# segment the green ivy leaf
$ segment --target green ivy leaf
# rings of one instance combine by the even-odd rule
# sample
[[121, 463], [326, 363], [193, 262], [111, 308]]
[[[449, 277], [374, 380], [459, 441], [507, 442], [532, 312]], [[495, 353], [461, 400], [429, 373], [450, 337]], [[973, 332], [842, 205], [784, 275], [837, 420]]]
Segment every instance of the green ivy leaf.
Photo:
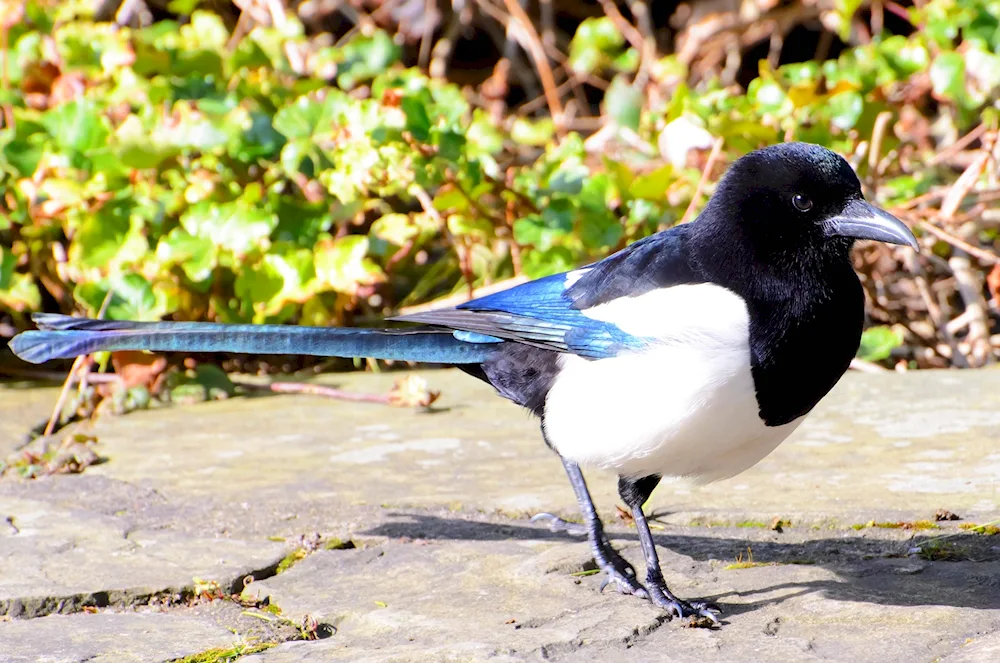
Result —
[[527, 118], [519, 117], [514, 122], [511, 131], [511, 139], [520, 144], [527, 145], [541, 146], [551, 140], [555, 132], [555, 125], [551, 118], [544, 118], [533, 120]]
[[338, 239], [320, 242], [316, 247], [314, 257], [316, 274], [319, 284], [335, 291], [353, 294], [359, 285], [371, 285], [385, 281], [385, 276], [381, 269], [367, 257], [369, 242], [367, 237], [360, 235], [349, 235]]
[[534, 279], [572, 270], [575, 266], [572, 252], [565, 247], [554, 247], [546, 251], [532, 251], [527, 253], [523, 261], [523, 272], [529, 278]]
[[170, 0], [167, 4], [168, 10], [176, 14], [183, 15], [189, 15], [198, 7], [202, 0]]
[[17, 260], [10, 249], [0, 247], [0, 305], [9, 310], [22, 312], [39, 310], [41, 306], [41, 295], [31, 274], [18, 273], [14, 271], [16, 267]]
[[105, 145], [110, 133], [105, 119], [94, 102], [87, 100], [74, 100], [50, 110], [43, 115], [42, 121], [56, 145], [62, 149], [82, 154]]
[[19, 176], [23, 178], [30, 177], [36, 170], [43, 156], [48, 138], [44, 135], [35, 134], [22, 138], [12, 138], [3, 144], [2, 152], [0, 152], [0, 164], [6, 164]]
[[106, 266], [114, 260], [124, 244], [131, 226], [130, 215], [132, 207], [128, 202], [119, 200], [108, 203], [95, 213], [84, 218], [83, 222], [75, 234], [69, 248], [69, 258], [72, 263], [88, 268], [98, 268]]
[[838, 128], [844, 131], [854, 128], [864, 110], [864, 99], [860, 93], [853, 91], [847, 91], [832, 96], [827, 101], [824, 112], [828, 113], [832, 124]]
[[674, 171], [672, 165], [667, 164], [651, 172], [637, 176], [632, 183], [629, 189], [629, 193], [632, 197], [645, 199], [653, 201], [661, 201], [665, 199], [667, 190], [675, 178]]
[[965, 63], [963, 57], [960, 53], [952, 51], [946, 51], [939, 54], [935, 59], [930, 69], [930, 77], [934, 92], [937, 96], [950, 101], [958, 101], [963, 98], [965, 89]]
[[321, 234], [327, 232], [336, 221], [331, 212], [338, 212], [342, 215], [341, 221], [359, 212], [358, 206], [339, 206], [332, 211], [329, 203], [311, 203], [283, 195], [277, 202], [276, 214], [279, 220], [272, 236], [276, 242], [294, 243], [303, 247], [312, 247], [318, 240]]
[[466, 236], [472, 238], [477, 242], [485, 242], [492, 238], [494, 234], [494, 226], [489, 220], [479, 217], [463, 215], [464, 214], [454, 214], [448, 217], [448, 223], [449, 229], [453, 235], [460, 237]]
[[853, 17], [862, 4], [862, 0], [835, 0], [834, 5], [834, 12], [833, 16], [836, 20], [836, 29], [841, 40], [848, 41], [850, 37], [850, 28]]
[[572, 213], [570, 209], [559, 209], [552, 207], [548, 207], [539, 215], [531, 215], [515, 221], [513, 228], [515, 240], [522, 245], [531, 245], [542, 251], [546, 251], [572, 231], [573, 227]]
[[[625, 45], [625, 39], [611, 19], [606, 17], [593, 17], [582, 20], [570, 43], [569, 52], [569, 65], [576, 73], [598, 73], [620, 57]], [[626, 61], [618, 64], [628, 64]]]
[[0, 291], [0, 302], [6, 309], [21, 312], [36, 311], [40, 310], [42, 305], [41, 294], [32, 274], [17, 273], [12, 276], [9, 287]]
[[930, 57], [927, 48], [920, 42], [908, 39], [900, 35], [894, 35], [887, 38], [878, 45], [879, 52], [885, 56], [887, 61], [902, 77], [906, 77], [926, 69], [930, 61]]
[[262, 322], [264, 317], [275, 312], [280, 309], [280, 302], [276, 310], [272, 305], [285, 286], [284, 276], [275, 259], [267, 260], [273, 256], [266, 256], [264, 260], [254, 264], [243, 264], [238, 272], [234, 286], [234, 292], [240, 299], [252, 306], [255, 312], [254, 317], [254, 322]]
[[331, 133], [337, 124], [337, 117], [344, 112], [344, 108], [347, 102], [345, 97], [337, 91], [331, 89], [324, 98], [318, 99], [312, 96], [299, 97], [294, 103], [278, 110], [274, 117], [273, 127], [288, 139], [307, 138], [315, 135]]
[[639, 128], [641, 113], [645, 99], [642, 91], [627, 81], [623, 76], [619, 75], [614, 78], [605, 95], [604, 100], [605, 112], [620, 126], [635, 130]]
[[407, 96], [402, 99], [401, 103], [401, 107], [406, 116], [406, 128], [413, 136], [417, 140], [423, 142], [427, 141], [430, 134], [431, 120], [426, 108], [424, 100], [414, 96]]
[[616, 246], [622, 237], [623, 231], [621, 222], [608, 206], [611, 183], [609, 176], [605, 174], [599, 174], [587, 180], [580, 195], [579, 234], [584, 246], [591, 251], [603, 250]]
[[420, 235], [421, 227], [410, 215], [399, 213], [391, 213], [382, 216], [373, 223], [369, 234], [397, 246], [401, 246]]
[[180, 219], [182, 226], [190, 235], [212, 241], [216, 245], [237, 255], [244, 255], [256, 249], [266, 249], [268, 238], [277, 225], [278, 219], [274, 214], [264, 209], [254, 209], [238, 202], [220, 204], [206, 201], [192, 207]]
[[174, 264], [180, 266], [189, 280], [196, 284], [205, 283], [211, 276], [216, 263], [217, 253], [215, 242], [208, 238], [204, 237], [193, 236], [182, 228], [176, 228], [158, 242], [156, 252], [157, 258], [166, 264]]
[[274, 128], [271, 118], [267, 114], [255, 111], [250, 113], [249, 120], [249, 126], [234, 140], [230, 142], [229, 153], [243, 162], [252, 163], [262, 159], [271, 159], [280, 152], [286, 141], [285, 137]]
[[17, 260], [10, 248], [0, 247], [0, 290], [6, 290], [10, 288]]
[[889, 358], [892, 351], [902, 345], [903, 339], [892, 328], [885, 326], [876, 326], [868, 329], [863, 332], [857, 356], [861, 359], [874, 362], [881, 361]]
[[362, 36], [356, 37], [347, 43], [342, 50], [342, 59], [338, 68], [337, 83], [343, 89], [350, 89], [356, 86], [359, 82], [373, 78], [387, 69], [401, 57], [401, 50], [387, 33], [381, 30], [377, 30], [370, 36]]
[[94, 316], [99, 312], [110, 290], [112, 294], [106, 310], [106, 317], [115, 320], [130, 320], [151, 321], [158, 320], [167, 313], [164, 297], [156, 295], [151, 284], [141, 275], [133, 273], [106, 280], [79, 284], [74, 291], [74, 297], [87, 311], [89, 315]]

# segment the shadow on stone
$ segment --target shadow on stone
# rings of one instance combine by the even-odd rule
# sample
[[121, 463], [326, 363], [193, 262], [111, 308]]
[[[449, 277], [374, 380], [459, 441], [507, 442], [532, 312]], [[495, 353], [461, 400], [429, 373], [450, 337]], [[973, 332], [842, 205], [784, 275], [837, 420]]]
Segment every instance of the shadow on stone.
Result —
[[[663, 568], [669, 578], [671, 572], [688, 576], [692, 559], [702, 562], [714, 561], [708, 573], [717, 575], [767, 571], [774, 582], [755, 590], [738, 592], [744, 600], [752, 594], [768, 595], [783, 590], [780, 597], [747, 603], [727, 603], [725, 599], [736, 592], [694, 597], [719, 604], [725, 617], [748, 612], [807, 593], [822, 592], [833, 600], [891, 606], [926, 606], [935, 605], [985, 609], [1000, 609], [1000, 557], [995, 539], [971, 534], [954, 534], [921, 556], [907, 554], [909, 550], [940, 537], [920, 534], [906, 540], [864, 537], [854, 533], [847, 537], [843, 531], [811, 531], [788, 543], [732, 538], [726, 528], [712, 529], [720, 533], [708, 537], [685, 533], [653, 534], [657, 544], [669, 552], [661, 555]], [[415, 513], [392, 513], [395, 519], [364, 532], [368, 535], [429, 540], [520, 541], [557, 539], [580, 542], [584, 539], [541, 527], [496, 523]], [[611, 526], [608, 533], [614, 545], [643, 573], [637, 533]], [[781, 569], [801, 565], [821, 567], [835, 574], [837, 579], [789, 583], [780, 581]], [[751, 547], [754, 561], [742, 565], [732, 562], [746, 552]], [[936, 556], [942, 550], [947, 550], [946, 556]], [[704, 568], [695, 573], [706, 575]]]

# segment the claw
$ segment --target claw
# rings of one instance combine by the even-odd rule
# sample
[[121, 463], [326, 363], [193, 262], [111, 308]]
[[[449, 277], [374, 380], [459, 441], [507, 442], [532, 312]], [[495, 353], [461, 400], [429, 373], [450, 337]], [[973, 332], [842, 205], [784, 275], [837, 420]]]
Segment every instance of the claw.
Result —
[[605, 575], [599, 588], [600, 593], [610, 584], [614, 584], [619, 593], [632, 595], [645, 599], [651, 598], [649, 592], [637, 581], [635, 568], [617, 553], [610, 545], [598, 522], [598, 528], [593, 532], [583, 525], [569, 522], [549, 512], [540, 512], [531, 517], [530, 522], [548, 521], [551, 531], [587, 536], [591, 539], [595, 561]]
[[690, 617], [692, 626], [707, 625], [698, 622], [705, 619], [710, 623], [706, 626], [719, 626], [720, 623], [716, 615], [720, 611], [718, 607], [701, 602], [687, 602], [678, 599], [663, 588], [652, 586], [651, 601], [666, 610], [671, 619], [675, 617], [680, 618]]
[[530, 518], [529, 522], [536, 522], [542, 520], [547, 520], [558, 521], [563, 520], [555, 515], [551, 513], [545, 512], [541, 512], [536, 514]]
[[610, 584], [614, 583], [616, 588], [619, 593], [632, 595], [642, 598], [648, 598], [648, 591], [636, 580], [634, 570], [626, 564], [626, 568], [619, 568], [612, 564], [609, 564], [602, 568], [605, 574], [599, 589], [599, 593], [603, 593], [604, 589]]
[[588, 534], [586, 526], [576, 523], [571, 523], [551, 513], [545, 512], [533, 515], [528, 522], [549, 521], [549, 527], [551, 531], [568, 533], [574, 535], [585, 536]]
[[699, 623], [703, 620], [707, 620], [711, 623], [706, 625], [710, 627], [721, 625], [715, 613], [719, 612], [718, 608], [709, 607], [702, 603], [695, 603], [688, 606], [694, 610], [693, 614], [688, 615], [691, 619], [691, 626], [703, 626], [706, 624]]

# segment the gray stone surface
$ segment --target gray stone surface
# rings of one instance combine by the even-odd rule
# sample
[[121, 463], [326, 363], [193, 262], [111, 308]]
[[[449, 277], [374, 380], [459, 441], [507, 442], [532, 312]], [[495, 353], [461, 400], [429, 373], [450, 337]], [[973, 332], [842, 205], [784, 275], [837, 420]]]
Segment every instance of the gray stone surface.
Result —
[[284, 546], [277, 542], [228, 538], [199, 537], [167, 530], [134, 528], [123, 518], [92, 512], [83, 503], [74, 508], [38, 500], [0, 497], [0, 512], [8, 521], [0, 531], [0, 613], [16, 617], [32, 617], [53, 613], [75, 612], [87, 605], [93, 606], [140, 603], [161, 595], [170, 595], [192, 586], [194, 577], [211, 580], [228, 589], [241, 587], [245, 576], [273, 569], [285, 554]]
[[[710, 598], [722, 608], [726, 625], [712, 633], [664, 622], [661, 613], [632, 598], [598, 593], [599, 577], [574, 577], [590, 560], [587, 544], [529, 538], [509, 540], [498, 530], [495, 536], [472, 540], [389, 543], [364, 550], [317, 552], [282, 575], [248, 586], [245, 595], [266, 596], [294, 620], [307, 615], [336, 627], [336, 635], [319, 643], [291, 643], [259, 655], [260, 663], [323, 660], [421, 661], [455, 656], [463, 660], [491, 660], [499, 654], [532, 660], [588, 659], [598, 651], [621, 655], [626, 649], [649, 660], [737, 660], [755, 650], [770, 660], [913, 661], [948, 653], [976, 634], [1000, 629], [1000, 602], [995, 581], [982, 588], [983, 579], [1000, 575], [1000, 564], [935, 564], [907, 559], [863, 559], [880, 547], [847, 545], [821, 536], [755, 537], [756, 560], [789, 560], [787, 548], [809, 551], [809, 563], [727, 570], [729, 550], [746, 544], [726, 534], [684, 540], [664, 537], [660, 553], [671, 587], [680, 595]], [[627, 535], [622, 543], [627, 558], [641, 559], [635, 538]], [[480, 528], [465, 536], [487, 534]]]
[[1000, 633], [994, 632], [984, 637], [976, 639], [971, 639], [959, 650], [941, 659], [941, 663], [975, 663], [1000, 661]]
[[222, 626], [191, 617], [148, 613], [116, 614], [98, 614], [55, 615], [29, 620], [0, 623], [0, 661], [7, 663], [74, 663], [81, 661], [92, 663], [155, 663], [187, 656], [211, 649], [232, 647], [240, 643], [240, 638]]
[[4, 458], [21, 444], [25, 435], [31, 428], [50, 417], [58, 398], [59, 387], [39, 387], [20, 381], [0, 382], [0, 458]]
[[[197, 652], [206, 634], [228, 624], [244, 642], [256, 642], [251, 619], [233, 602], [212, 617], [184, 605], [196, 576], [237, 592], [246, 574], [258, 578], [242, 594], [278, 605], [287, 624], [316, 620], [333, 636], [317, 641], [286, 642], [244, 661], [592, 660], [705, 661], [995, 661], [1000, 619], [1000, 538], [959, 531], [960, 522], [987, 522], [1000, 516], [1000, 370], [874, 375], [850, 374], [790, 439], [756, 467], [728, 481], [700, 488], [675, 482], [658, 487], [649, 505], [668, 583], [680, 596], [713, 599], [723, 608], [724, 627], [714, 631], [686, 628], [640, 600], [597, 591], [600, 577], [571, 575], [591, 564], [587, 544], [526, 521], [538, 509], [576, 516], [575, 502], [557, 459], [542, 445], [535, 421], [458, 371], [423, 371], [432, 388], [444, 392], [433, 414], [305, 396], [269, 396], [135, 413], [86, 425], [105, 461], [76, 476], [0, 481], [0, 612], [16, 618], [0, 625], [0, 662], [6, 633], [55, 656], [46, 623], [67, 623], [67, 633], [106, 633], [90, 655], [112, 656], [110, 616], [192, 620], [205, 630], [175, 631], [176, 646]], [[16, 436], [48, 410], [55, 391], [0, 390], [1, 436]], [[617, 546], [643, 571], [634, 529], [616, 516], [615, 477], [595, 471], [587, 477]], [[278, 562], [301, 537], [353, 539], [357, 549], [316, 551], [282, 574], [272, 575]], [[384, 392], [400, 374], [327, 376], [324, 381], [347, 389]], [[941, 531], [860, 527], [866, 523], [927, 520], [946, 508], [966, 520], [940, 523]], [[170, 660], [138, 626], [129, 626], [136, 660]], [[943, 535], [933, 561], [909, 553], [921, 540]], [[74, 614], [70, 623], [42, 615], [79, 610], [98, 605], [98, 614]], [[766, 527], [775, 517], [792, 521], [780, 533]], [[758, 566], [727, 569], [750, 553]], [[264, 634], [273, 641], [288, 639], [289, 629]]]

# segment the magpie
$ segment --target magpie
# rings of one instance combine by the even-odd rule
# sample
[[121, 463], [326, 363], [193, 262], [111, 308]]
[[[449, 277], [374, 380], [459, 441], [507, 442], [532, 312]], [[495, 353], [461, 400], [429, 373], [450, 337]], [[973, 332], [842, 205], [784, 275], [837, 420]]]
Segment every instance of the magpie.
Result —
[[[9, 343], [15, 355], [34, 363], [106, 350], [135, 350], [256, 353], [379, 358], [455, 365], [539, 417], [544, 441], [561, 458], [586, 524], [574, 525], [548, 514], [538, 514], [556, 529], [587, 534], [596, 563], [620, 592], [648, 599], [672, 616], [715, 619], [716, 607], [676, 598], [664, 581], [643, 506], [663, 476], [682, 477], [700, 484], [732, 477], [757, 463], [793, 432], [846, 371], [860, 344], [865, 298], [849, 254], [855, 240], [874, 240], [919, 248], [914, 236], [900, 220], [865, 201], [858, 178], [844, 158], [820, 146], [785, 142], [752, 152], [734, 161], [697, 219], [646, 237], [607, 258], [575, 270], [535, 280], [452, 307], [390, 318], [418, 325], [373, 329], [96, 320], [46, 314], [33, 317], [40, 330], [21, 333]], [[645, 583], [639, 583], [635, 569], [611, 547], [582, 475], [581, 465], [616, 472], [618, 491], [634, 518], [646, 567]]]

